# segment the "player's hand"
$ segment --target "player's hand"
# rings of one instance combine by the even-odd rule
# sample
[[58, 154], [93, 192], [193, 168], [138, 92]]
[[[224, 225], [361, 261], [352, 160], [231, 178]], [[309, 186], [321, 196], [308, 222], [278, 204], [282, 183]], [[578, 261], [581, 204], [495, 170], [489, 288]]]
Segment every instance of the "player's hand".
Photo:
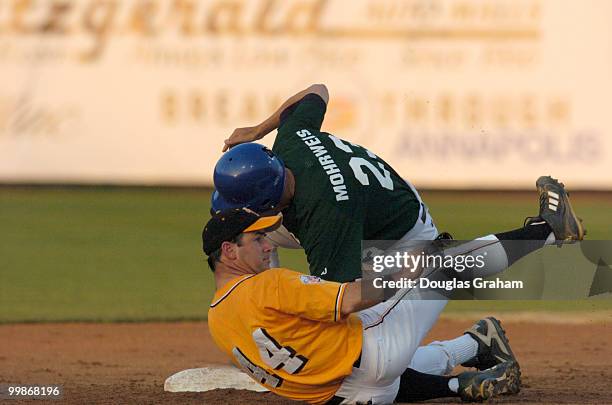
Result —
[[239, 128], [235, 129], [229, 138], [224, 141], [224, 145], [222, 151], [223, 152], [227, 151], [232, 147], [243, 143], [250, 142], [258, 140], [262, 138], [261, 132], [258, 127], [247, 127]]

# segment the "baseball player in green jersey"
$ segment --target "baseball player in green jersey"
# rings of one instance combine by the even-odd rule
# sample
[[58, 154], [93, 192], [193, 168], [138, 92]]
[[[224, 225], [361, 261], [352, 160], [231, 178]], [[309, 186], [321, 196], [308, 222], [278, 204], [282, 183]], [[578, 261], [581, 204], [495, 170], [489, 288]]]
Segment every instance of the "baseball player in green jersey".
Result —
[[[361, 277], [361, 240], [399, 240], [412, 230], [419, 219], [426, 220], [426, 209], [412, 186], [401, 178], [390, 165], [367, 149], [342, 140], [320, 130], [325, 115], [328, 96], [326, 86], [314, 85], [287, 100], [276, 114], [256, 127], [237, 129], [226, 143], [226, 147], [247, 141], [261, 139], [263, 135], [278, 127], [278, 133], [272, 150], [284, 163], [289, 170], [286, 180], [291, 201], [283, 211], [285, 227], [295, 235], [306, 252], [311, 274], [327, 279], [341, 282], [348, 281]], [[218, 200], [213, 200], [213, 210], [232, 208]], [[428, 217], [430, 228], [426, 240], [433, 239], [438, 235]]]

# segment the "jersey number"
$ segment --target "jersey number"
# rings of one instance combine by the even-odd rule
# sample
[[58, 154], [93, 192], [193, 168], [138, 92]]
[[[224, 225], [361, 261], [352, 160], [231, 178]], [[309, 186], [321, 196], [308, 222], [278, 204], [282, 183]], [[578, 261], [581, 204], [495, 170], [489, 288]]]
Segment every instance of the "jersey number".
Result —
[[[277, 370], [281, 369], [289, 374], [294, 374], [302, 370], [308, 360], [306, 357], [296, 354], [295, 350], [288, 346], [282, 346], [262, 328], [258, 328], [253, 333], [253, 338], [259, 350], [261, 359], [271, 368]], [[272, 373], [268, 373], [263, 369], [252, 362], [236, 347], [232, 351], [238, 362], [240, 363], [250, 376], [262, 384], [265, 384], [275, 388], [280, 386], [283, 382], [282, 378]]]
[[255, 364], [249, 359], [242, 352], [238, 347], [234, 347], [232, 351], [237, 361], [242, 367], [243, 370], [252, 378], [257, 381], [261, 384], [265, 384], [274, 388], [280, 387], [283, 381], [282, 378], [277, 375], [272, 373], [268, 373], [263, 369]]
[[253, 337], [258, 348], [262, 359], [268, 366], [276, 370], [281, 369], [290, 374], [294, 374], [300, 371], [304, 366], [308, 360], [303, 356], [295, 354], [297, 353], [292, 348], [287, 346], [283, 347], [275, 340], [262, 328], [258, 328], [253, 333]]
[[[364, 172], [363, 168], [367, 168], [375, 177], [383, 188], [393, 191], [394, 187], [390, 172], [385, 169], [384, 165], [380, 162], [378, 162], [378, 168], [369, 161], [364, 158], [358, 157], [350, 157], [349, 164], [354, 173], [356, 179], [363, 185], [369, 185], [370, 183], [368, 175]], [[338, 148], [348, 153], [353, 153], [353, 150], [344, 142], [332, 135], [328, 136]], [[364, 148], [370, 158], [377, 159], [377, 156], [368, 150]]]

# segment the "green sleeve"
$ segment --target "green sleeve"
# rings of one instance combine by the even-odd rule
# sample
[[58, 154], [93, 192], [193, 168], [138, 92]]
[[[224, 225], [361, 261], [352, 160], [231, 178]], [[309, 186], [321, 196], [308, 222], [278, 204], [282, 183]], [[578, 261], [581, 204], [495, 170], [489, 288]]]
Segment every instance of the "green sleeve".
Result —
[[298, 102], [288, 107], [281, 113], [279, 131], [283, 128], [312, 129], [320, 130], [323, 122], [327, 106], [323, 99], [317, 94], [312, 93], [306, 95]]

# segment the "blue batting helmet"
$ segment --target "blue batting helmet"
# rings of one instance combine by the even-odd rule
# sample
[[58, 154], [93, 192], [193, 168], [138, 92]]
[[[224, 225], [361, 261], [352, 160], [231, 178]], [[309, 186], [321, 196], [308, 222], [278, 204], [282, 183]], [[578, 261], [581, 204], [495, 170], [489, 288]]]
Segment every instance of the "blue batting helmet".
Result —
[[282, 160], [274, 154], [271, 150], [260, 144], [254, 143], [246, 143], [234, 147], [224, 154], [217, 163], [214, 170], [214, 184], [216, 189], [213, 194], [211, 207], [213, 212], [223, 211], [228, 209], [246, 207], [260, 213], [268, 211], [278, 205], [281, 199], [284, 187], [285, 169]]

